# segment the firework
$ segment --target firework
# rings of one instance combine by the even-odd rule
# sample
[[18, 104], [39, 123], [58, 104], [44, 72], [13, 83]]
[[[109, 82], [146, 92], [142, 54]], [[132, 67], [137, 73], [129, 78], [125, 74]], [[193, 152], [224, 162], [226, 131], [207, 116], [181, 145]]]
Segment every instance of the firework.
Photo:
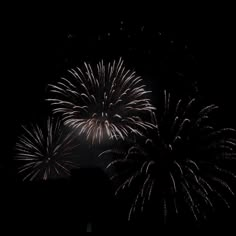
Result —
[[136, 135], [142, 135], [142, 131], [153, 126], [145, 120], [155, 108], [151, 105], [150, 100], [146, 95], [151, 92], [146, 90], [142, 78], [136, 75], [134, 71], [126, 70], [121, 59], [117, 62], [115, 61], [106, 65], [101, 60], [97, 65], [96, 69], [92, 68], [90, 64], [84, 63], [84, 68], [77, 68], [69, 70], [69, 74], [68, 78], [63, 78], [55, 85], [49, 85], [51, 98], [47, 99], [51, 104], [53, 108], [53, 112], [61, 114], [65, 124], [78, 130], [79, 135], [85, 134], [87, 140], [89, 140], [93, 143], [109, 139], [124, 139], [132, 133]]
[[230, 195], [234, 195], [229, 183], [236, 178], [233, 172], [231, 160], [236, 160], [236, 154], [235, 150], [236, 144], [236, 130], [228, 128], [219, 128], [214, 124], [213, 112], [219, 108], [215, 105], [201, 106], [197, 99], [193, 98], [188, 101], [171, 99], [170, 94], [164, 91], [164, 106], [162, 110], [157, 113], [157, 116], [153, 116], [153, 122], [155, 126], [154, 134], [150, 134], [151, 138], [147, 138], [142, 142], [133, 143], [128, 149], [128, 151], [116, 150], [111, 149], [100, 154], [100, 158], [109, 153], [115, 154], [115, 158], [108, 164], [107, 169], [117, 173], [111, 177], [117, 187], [115, 194], [128, 192], [129, 198], [132, 194], [132, 201], [129, 213], [129, 220], [136, 212], [143, 212], [146, 205], [154, 204], [158, 209], [162, 209], [164, 222], [166, 221], [168, 213], [176, 213], [173, 215], [183, 213], [185, 208], [197, 221], [202, 217], [206, 217], [207, 213], [211, 211], [216, 204], [224, 203], [228, 208]]
[[66, 130], [58, 119], [48, 118], [47, 125], [45, 129], [41, 128], [37, 125], [33, 125], [28, 128], [23, 125], [24, 133], [20, 136], [16, 146], [17, 153], [16, 156], [16, 160], [20, 161], [22, 164], [19, 169], [19, 174], [24, 174], [23, 180], [30, 180], [39, 179], [46, 180], [50, 178], [63, 177], [70, 174], [70, 170], [73, 168], [77, 168], [78, 166], [72, 159], [73, 152], [78, 145], [73, 137], [73, 133], [66, 131]]

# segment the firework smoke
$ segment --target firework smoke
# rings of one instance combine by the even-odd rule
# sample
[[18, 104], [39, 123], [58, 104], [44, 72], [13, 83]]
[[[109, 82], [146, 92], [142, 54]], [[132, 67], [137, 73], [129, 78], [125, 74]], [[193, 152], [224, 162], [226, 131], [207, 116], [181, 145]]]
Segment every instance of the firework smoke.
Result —
[[53, 112], [61, 114], [65, 124], [78, 130], [78, 135], [85, 134], [87, 140], [89, 140], [93, 143], [98, 142], [99, 144], [102, 140], [115, 139], [124, 139], [132, 133], [139, 136], [144, 134], [142, 132], [153, 125], [145, 120], [155, 108], [151, 105], [150, 100], [146, 95], [151, 92], [145, 90], [145, 85], [142, 84], [142, 78], [136, 75], [136, 73], [126, 69], [121, 59], [117, 62], [115, 61], [106, 65], [101, 61], [97, 64], [97, 68], [93, 69], [90, 64], [84, 63], [84, 69], [78, 67], [74, 69], [69, 70], [69, 74], [68, 78], [63, 78], [54, 85], [49, 85], [50, 89], [50, 96], [49, 100], [53, 108]]

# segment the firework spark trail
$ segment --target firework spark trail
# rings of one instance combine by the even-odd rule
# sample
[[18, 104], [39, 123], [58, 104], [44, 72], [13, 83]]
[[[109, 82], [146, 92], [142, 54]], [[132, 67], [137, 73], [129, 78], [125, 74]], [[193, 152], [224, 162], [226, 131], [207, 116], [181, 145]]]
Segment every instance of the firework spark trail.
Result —
[[46, 179], [62, 176], [69, 175], [72, 168], [78, 168], [78, 165], [71, 159], [73, 151], [79, 145], [74, 142], [73, 134], [66, 131], [59, 120], [55, 120], [52, 118], [48, 118], [47, 123], [46, 130], [42, 129], [37, 125], [32, 125], [29, 129], [23, 126], [24, 134], [21, 135], [16, 145], [16, 160], [17, 160], [23, 163], [19, 168], [19, 173], [25, 174], [23, 180], [29, 179], [31, 181], [35, 179], [39, 179], [48, 180]]
[[[116, 157], [108, 164], [107, 168], [115, 168], [119, 166], [114, 183], [119, 183], [118, 192], [123, 193], [119, 190], [125, 190], [121, 186], [129, 187], [134, 195], [130, 210], [128, 215], [129, 221], [140, 205], [140, 212], [142, 212], [147, 201], [154, 202], [155, 198], [150, 197], [154, 194], [159, 194], [160, 200], [158, 204], [162, 205], [164, 221], [165, 222], [173, 204], [176, 215], [183, 211], [180, 208], [187, 207], [195, 220], [199, 220], [205, 217], [208, 211], [215, 207], [218, 199], [229, 207], [228, 197], [235, 194], [230, 185], [231, 182], [236, 180], [236, 176], [232, 171], [231, 160], [236, 161], [236, 131], [231, 128], [217, 128], [210, 124], [215, 122], [212, 119], [213, 112], [219, 108], [213, 104], [208, 106], [200, 107], [196, 98], [190, 99], [188, 103], [184, 99], [180, 99], [176, 102], [170, 98], [170, 94], [164, 91], [164, 101], [163, 112], [157, 113], [157, 117], [153, 117], [154, 128], [155, 132], [154, 136], [148, 137], [144, 140], [143, 144], [131, 143], [130, 147], [127, 151], [115, 152]], [[111, 149], [102, 153], [100, 158], [112, 152]], [[132, 181], [137, 175], [136, 182]], [[122, 166], [124, 171], [119, 172]], [[168, 205], [171, 201], [172, 205]]]
[[79, 130], [79, 134], [85, 134], [87, 139], [93, 143], [97, 142], [99, 143], [106, 138], [111, 139], [125, 139], [131, 133], [138, 135], [143, 135], [143, 131], [154, 126], [152, 123], [145, 120], [141, 117], [148, 117], [155, 108], [151, 105], [150, 100], [147, 96], [150, 92], [146, 90], [141, 77], [136, 75], [136, 73], [126, 69], [123, 64], [123, 60], [121, 59], [117, 62], [115, 61], [105, 66], [102, 60], [98, 63], [96, 69], [93, 69], [90, 64], [84, 63], [84, 69], [77, 67], [68, 71], [71, 76], [62, 79], [54, 85], [49, 85], [51, 98], [47, 99], [51, 104], [53, 108], [53, 112], [61, 114], [65, 124]]

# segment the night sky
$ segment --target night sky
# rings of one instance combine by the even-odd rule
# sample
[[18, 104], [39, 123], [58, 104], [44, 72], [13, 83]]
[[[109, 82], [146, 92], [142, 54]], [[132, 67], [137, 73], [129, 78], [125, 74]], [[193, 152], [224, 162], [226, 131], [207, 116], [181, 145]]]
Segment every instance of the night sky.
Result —
[[[226, 19], [219, 24], [212, 19], [197, 25], [190, 25], [184, 29], [177, 27], [173, 29], [166, 28], [159, 18], [152, 14], [146, 16], [138, 14], [106, 14], [99, 12], [91, 16], [87, 14], [74, 15], [71, 20], [65, 21], [62, 15], [59, 19], [40, 16], [28, 11], [16, 15], [13, 19], [4, 29], [3, 40], [3, 58], [5, 62], [2, 75], [2, 107], [1, 112], [3, 119], [2, 126], [3, 130], [2, 137], [3, 150], [0, 162], [2, 192], [1, 205], [8, 205], [7, 209], [0, 213], [4, 220], [0, 222], [18, 223], [23, 230], [29, 224], [37, 226], [36, 222], [40, 222], [40, 214], [45, 214], [44, 220], [51, 227], [57, 228], [59, 223], [65, 228], [81, 231], [85, 230], [84, 225], [92, 219], [95, 223], [94, 230], [102, 231], [106, 228], [113, 232], [117, 229], [134, 231], [138, 229], [154, 229], [155, 221], [143, 221], [133, 225], [127, 225], [124, 213], [114, 200], [110, 191], [110, 184], [103, 172], [95, 168], [97, 164], [91, 151], [89, 158], [87, 153], [82, 153], [83, 162], [91, 168], [84, 169], [73, 175], [75, 181], [60, 180], [43, 184], [24, 184], [19, 181], [13, 160], [15, 143], [21, 132], [21, 124], [26, 124], [43, 121], [50, 112], [50, 108], [45, 99], [47, 95], [47, 85], [58, 80], [58, 78], [66, 74], [66, 70], [76, 66], [82, 66], [84, 61], [94, 65], [101, 59], [108, 61], [118, 60], [122, 56], [127, 67], [135, 70], [137, 74], [143, 76], [148, 88], [153, 91], [152, 96], [154, 104], [158, 103], [157, 94], [164, 89], [174, 90], [186, 96], [198, 94], [207, 101], [221, 105], [220, 116], [225, 126], [236, 128], [235, 117], [235, 91], [234, 83], [235, 73], [234, 66], [235, 42], [234, 29]], [[203, 226], [196, 226], [201, 231], [215, 227], [227, 231], [234, 228], [235, 214], [235, 198], [231, 209], [216, 212]], [[175, 222], [175, 226], [182, 232], [185, 222]], [[49, 224], [50, 220], [55, 218], [55, 223]], [[29, 220], [26, 224], [21, 218]], [[35, 216], [35, 220], [30, 220], [31, 216]]]

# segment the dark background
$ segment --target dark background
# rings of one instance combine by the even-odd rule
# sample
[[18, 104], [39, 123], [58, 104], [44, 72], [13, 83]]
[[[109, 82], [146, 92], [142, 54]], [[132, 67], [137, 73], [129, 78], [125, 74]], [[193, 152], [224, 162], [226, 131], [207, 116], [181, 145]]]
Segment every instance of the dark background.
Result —
[[[77, 65], [81, 66], [84, 61], [95, 64], [102, 58], [106, 61], [123, 58], [127, 67], [134, 68], [136, 72], [144, 77], [147, 85], [153, 92], [153, 101], [156, 102], [156, 95], [164, 88], [176, 90], [185, 95], [198, 93], [207, 101], [221, 105], [220, 115], [225, 125], [236, 128], [235, 121], [235, 89], [234, 84], [235, 72], [234, 68], [235, 60], [235, 32], [232, 19], [209, 15], [209, 18], [188, 22], [188, 17], [183, 28], [181, 23], [172, 29], [166, 28], [165, 19], [160, 20], [157, 13], [144, 14], [118, 13], [99, 11], [95, 14], [80, 8], [78, 15], [74, 13], [55, 16], [48, 12], [33, 10], [26, 10], [11, 14], [7, 14], [2, 30], [2, 58], [4, 62], [2, 74], [1, 113], [3, 118], [2, 125], [2, 151], [0, 163], [1, 171], [1, 205], [6, 207], [1, 213], [2, 222], [15, 225], [19, 224], [24, 231], [29, 225], [41, 228], [48, 226], [59, 228], [83, 230], [88, 221], [94, 221], [95, 229], [102, 231], [109, 228], [113, 232], [118, 231], [156, 229], [155, 222], [143, 219], [141, 223], [128, 225], [121, 209], [122, 202], [117, 202], [112, 198], [110, 183], [100, 170], [88, 168], [80, 171], [73, 176], [73, 181], [62, 180], [54, 181], [45, 184], [39, 183], [31, 184], [21, 183], [16, 174], [13, 160], [15, 143], [21, 131], [20, 125], [43, 120], [51, 110], [44, 101], [47, 94], [47, 84], [56, 80], [70, 68]], [[230, 230], [234, 228], [235, 216], [235, 203], [231, 209], [218, 212], [205, 224], [199, 227], [199, 231], [213, 228]], [[184, 223], [176, 222], [174, 227], [179, 227], [180, 232], [184, 227]], [[177, 20], [173, 17], [173, 23]]]

